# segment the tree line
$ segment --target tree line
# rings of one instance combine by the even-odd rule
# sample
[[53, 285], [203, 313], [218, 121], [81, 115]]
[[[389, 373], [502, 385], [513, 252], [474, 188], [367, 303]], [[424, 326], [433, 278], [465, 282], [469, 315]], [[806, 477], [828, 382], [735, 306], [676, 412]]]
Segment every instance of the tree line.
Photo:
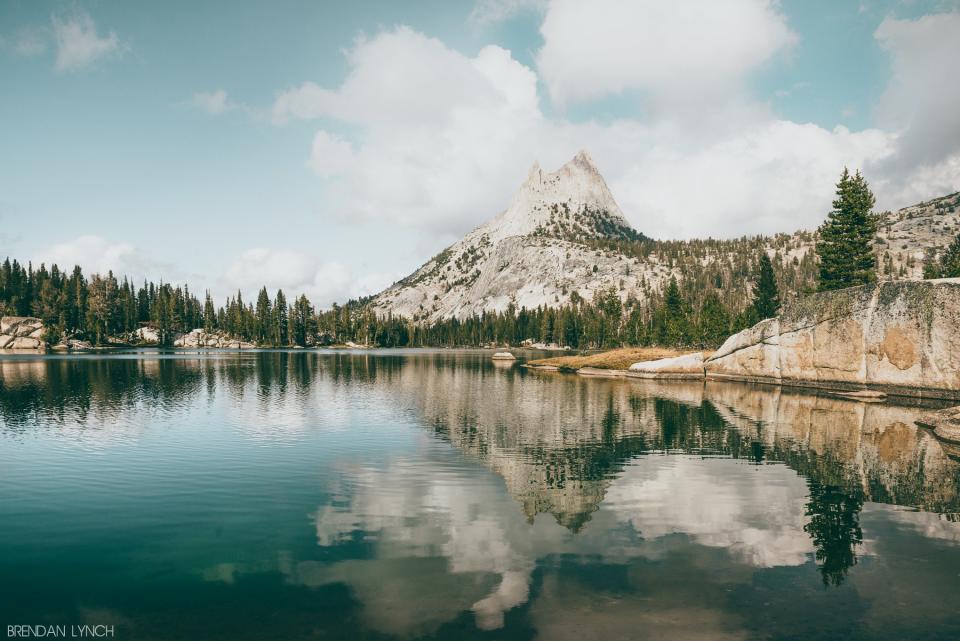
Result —
[[218, 308], [207, 291], [202, 302], [188, 287], [148, 281], [137, 287], [126, 276], [120, 280], [113, 274], [85, 276], [79, 265], [67, 274], [56, 265], [35, 267], [7, 258], [0, 268], [0, 315], [36, 316], [44, 322], [50, 344], [68, 338], [83, 338], [97, 345], [140, 340], [139, 328], [152, 327], [162, 345], [171, 345], [177, 336], [198, 327], [209, 333], [218, 332], [263, 346], [309, 346], [351, 342], [388, 347], [550, 343], [577, 348], [613, 347], [625, 344], [715, 347], [730, 334], [776, 312], [780, 300], [770, 257], [761, 253], [753, 303], [745, 310], [730, 309], [722, 300], [722, 290], [709, 291], [698, 305], [693, 303], [694, 296], [673, 277], [663, 291], [642, 302], [632, 298], [622, 301], [615, 287], [596, 293], [591, 302], [573, 292], [569, 304], [556, 309], [543, 306], [530, 310], [510, 305], [504, 312], [488, 312], [463, 319], [449, 319], [427, 325], [399, 317], [377, 315], [368, 306], [369, 299], [356, 300], [319, 312], [303, 293], [290, 303], [281, 289], [272, 298], [264, 286], [254, 302], [245, 302], [240, 291]]

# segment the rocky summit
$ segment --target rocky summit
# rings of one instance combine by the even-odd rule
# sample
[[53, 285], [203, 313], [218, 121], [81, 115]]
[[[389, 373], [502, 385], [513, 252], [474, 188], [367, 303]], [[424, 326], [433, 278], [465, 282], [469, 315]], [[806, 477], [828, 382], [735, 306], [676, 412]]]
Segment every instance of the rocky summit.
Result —
[[[643, 237], [627, 221], [590, 156], [583, 150], [555, 172], [545, 172], [535, 163], [507, 209], [434, 257], [414, 273], [375, 297], [372, 305], [377, 314], [389, 314], [430, 322], [453, 317], [461, 318], [486, 311], [504, 311], [511, 305], [517, 307], [560, 306], [568, 302], [575, 292], [588, 301], [597, 290], [615, 287], [626, 297], [629, 293], [642, 297], [637, 279], [631, 279], [621, 288], [621, 282], [637, 260], [615, 253], [598, 251], [583, 243], [592, 240], [636, 240]], [[656, 283], [670, 275], [670, 268], [649, 268], [648, 279]]]

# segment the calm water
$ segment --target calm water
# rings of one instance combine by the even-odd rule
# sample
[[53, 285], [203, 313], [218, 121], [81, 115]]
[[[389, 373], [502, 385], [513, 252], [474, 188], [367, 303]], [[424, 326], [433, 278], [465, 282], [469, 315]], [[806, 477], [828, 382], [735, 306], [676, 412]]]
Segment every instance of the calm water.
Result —
[[113, 624], [116, 639], [766, 639], [960, 639], [960, 457], [912, 423], [919, 410], [732, 384], [592, 380], [496, 365], [482, 352], [390, 351], [351, 353], [290, 352], [100, 356], [0, 359], [0, 624]]

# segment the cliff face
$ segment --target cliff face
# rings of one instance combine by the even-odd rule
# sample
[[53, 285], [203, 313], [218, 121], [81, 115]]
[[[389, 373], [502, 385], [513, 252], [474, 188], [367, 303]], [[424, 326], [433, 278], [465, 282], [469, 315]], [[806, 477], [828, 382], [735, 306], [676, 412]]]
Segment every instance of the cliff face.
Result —
[[943, 279], [938, 281], [894, 282], [810, 295], [787, 306], [779, 317], [762, 321], [753, 327], [731, 336], [705, 364], [707, 378], [724, 378], [851, 390], [869, 388], [896, 394], [960, 399], [960, 279]]

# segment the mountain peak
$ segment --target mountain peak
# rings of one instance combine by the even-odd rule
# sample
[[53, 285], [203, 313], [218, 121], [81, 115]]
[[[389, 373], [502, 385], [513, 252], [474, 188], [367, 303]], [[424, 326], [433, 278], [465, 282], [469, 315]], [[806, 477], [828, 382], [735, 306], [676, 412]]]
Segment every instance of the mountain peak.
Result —
[[585, 149], [581, 149], [565, 166], [573, 165], [599, 175], [599, 171], [594, 161], [590, 155]]
[[515, 194], [507, 210], [483, 226], [492, 240], [514, 236], [541, 235], [579, 240], [608, 236], [620, 238], [636, 237], [636, 233], [626, 220], [588, 151], [582, 150], [555, 172], [544, 172], [537, 161], [533, 163], [524, 182]]

